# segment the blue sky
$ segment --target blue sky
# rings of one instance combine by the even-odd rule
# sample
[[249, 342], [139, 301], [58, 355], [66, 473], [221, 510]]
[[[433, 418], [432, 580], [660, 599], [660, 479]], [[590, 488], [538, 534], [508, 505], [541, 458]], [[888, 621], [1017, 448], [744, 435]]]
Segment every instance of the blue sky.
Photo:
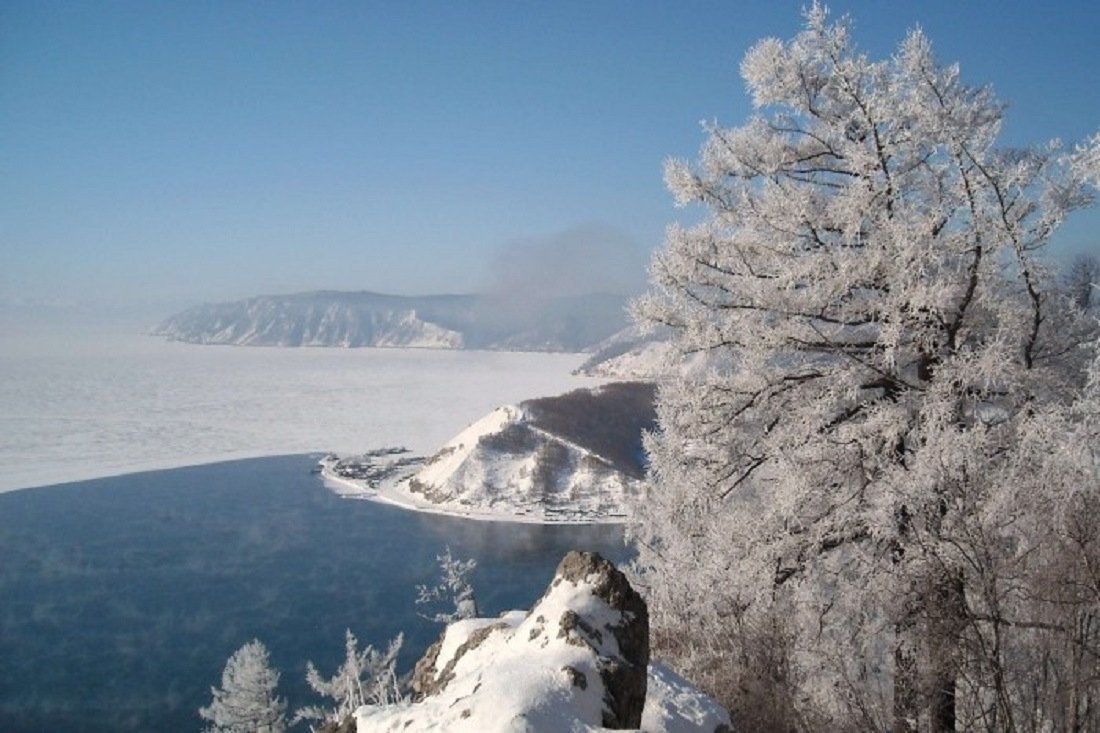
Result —
[[[295, 2], [7, 2], [0, 4], [0, 299], [168, 304], [320, 288], [363, 289], [404, 293], [461, 292], [489, 287], [502, 270], [528, 258], [537, 276], [540, 263], [601, 247], [612, 287], [635, 281], [667, 225], [678, 217], [660, 177], [667, 156], [693, 158], [702, 140], [701, 119], [739, 125], [751, 111], [737, 68], [743, 53], [762, 36], [792, 37], [799, 29], [801, 2]], [[834, 2], [831, 9], [854, 17], [857, 43], [876, 59], [892, 52], [910, 26], [921, 24], [944, 62], [958, 61], [969, 84], [990, 83], [1009, 106], [1004, 142], [1030, 145], [1054, 137], [1075, 142], [1100, 129], [1100, 94], [1095, 93], [1100, 51], [1100, 3], [956, 2]], [[1056, 242], [1056, 253], [1100, 252], [1100, 214], [1092, 210], [1069, 223]]]

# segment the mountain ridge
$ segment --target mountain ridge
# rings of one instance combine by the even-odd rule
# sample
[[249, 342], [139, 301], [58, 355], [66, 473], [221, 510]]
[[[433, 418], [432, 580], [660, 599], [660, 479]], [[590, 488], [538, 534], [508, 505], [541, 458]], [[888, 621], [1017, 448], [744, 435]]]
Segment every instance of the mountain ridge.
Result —
[[599, 293], [551, 298], [524, 298], [477, 294], [454, 294], [419, 296], [392, 295], [370, 291], [320, 290], [282, 295], [262, 295], [235, 301], [201, 304], [171, 316], [153, 329], [152, 334], [187, 343], [250, 346], [388, 347], [580, 352], [589, 350], [625, 325], [625, 296]]

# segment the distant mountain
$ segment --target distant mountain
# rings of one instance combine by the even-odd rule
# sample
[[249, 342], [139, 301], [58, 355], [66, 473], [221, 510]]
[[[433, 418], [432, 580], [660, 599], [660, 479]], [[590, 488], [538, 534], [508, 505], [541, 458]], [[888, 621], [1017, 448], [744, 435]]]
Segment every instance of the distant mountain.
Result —
[[320, 291], [290, 295], [262, 296], [234, 302], [200, 305], [168, 318], [152, 332], [170, 339], [189, 343], [274, 346], [389, 347], [585, 352], [623, 327], [626, 321], [624, 296], [599, 294], [548, 299], [508, 299], [485, 295], [397, 296], [365, 292]]

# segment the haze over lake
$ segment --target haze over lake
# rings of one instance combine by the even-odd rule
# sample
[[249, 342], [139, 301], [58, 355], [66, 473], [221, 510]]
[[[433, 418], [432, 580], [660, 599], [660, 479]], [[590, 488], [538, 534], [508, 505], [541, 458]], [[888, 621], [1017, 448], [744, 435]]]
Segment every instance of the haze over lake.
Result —
[[0, 495], [0, 709], [1, 731], [199, 731], [198, 707], [210, 701], [209, 685], [217, 684], [227, 656], [255, 636], [271, 649], [273, 663], [283, 671], [280, 689], [294, 707], [321, 702], [305, 687], [305, 662], [311, 658], [327, 676], [343, 661], [343, 631], [349, 627], [363, 643], [383, 648], [399, 631], [407, 635], [399, 669], [406, 672], [442, 629], [416, 615], [416, 584], [433, 584], [439, 576], [435, 558], [449, 545], [458, 557], [478, 559], [473, 581], [483, 615], [531, 606], [548, 583], [558, 561], [570, 548], [594, 549], [617, 561], [626, 557], [620, 526], [557, 526], [471, 521], [407, 511], [378, 503], [338, 498], [310, 473], [313, 457], [287, 456], [134, 474]]

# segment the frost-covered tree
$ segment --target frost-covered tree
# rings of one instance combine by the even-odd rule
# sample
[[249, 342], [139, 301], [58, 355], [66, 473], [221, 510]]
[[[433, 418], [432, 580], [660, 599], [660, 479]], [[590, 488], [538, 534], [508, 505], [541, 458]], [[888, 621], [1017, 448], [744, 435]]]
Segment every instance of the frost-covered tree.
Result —
[[401, 633], [392, 640], [385, 651], [376, 650], [369, 644], [360, 652], [356, 638], [349, 628], [346, 632], [345, 642], [346, 656], [344, 662], [332, 677], [327, 679], [322, 676], [311, 661], [307, 663], [307, 683], [318, 695], [332, 700], [332, 706], [310, 706], [296, 711], [294, 721], [309, 720], [339, 723], [361, 706], [392, 704], [402, 700], [399, 683], [395, 670], [397, 658], [403, 642]]
[[1084, 311], [1088, 311], [1095, 308], [1100, 299], [1100, 259], [1092, 255], [1082, 254], [1077, 256], [1070, 262], [1065, 278], [1070, 297], [1076, 305]]
[[213, 698], [211, 704], [199, 709], [200, 716], [211, 724], [205, 729], [211, 733], [283, 733], [287, 728], [285, 717], [286, 701], [275, 696], [280, 674], [270, 666], [268, 650], [259, 640], [252, 640], [233, 653], [228, 660], [222, 673], [221, 688], [211, 688]]
[[[640, 320], [672, 328], [679, 355], [695, 355], [696, 366], [661, 385], [658, 397], [659, 430], [649, 441], [651, 485], [638, 509], [637, 535], [660, 648], [727, 700], [752, 692], [765, 678], [797, 690], [786, 725], [945, 730], [960, 725], [1003, 730], [1027, 705], [1007, 682], [1006, 635], [1036, 621], [1022, 596], [1052, 551], [1057, 520], [1072, 503], [1069, 487], [1096, 493], [1095, 466], [1048, 460], [1062, 448], [1050, 426], [1065, 426], [1091, 354], [1069, 301], [1041, 259], [1046, 241], [1068, 213], [1093, 201], [1087, 178], [1097, 176], [1097, 140], [1066, 152], [1053, 143], [1027, 151], [997, 147], [1003, 109], [989, 88], [964, 85], [957, 66], [940, 66], [922, 32], [911, 32], [892, 58], [874, 62], [854, 48], [845, 19], [834, 23], [817, 3], [806, 14], [806, 29], [791, 41], [763, 40], [747, 53], [741, 68], [758, 113], [740, 128], [709, 126], [698, 164], [669, 161], [665, 180], [680, 204], [703, 203], [710, 216], [693, 228], [672, 227], [652, 263], [652, 291], [636, 306]], [[739, 659], [760, 668], [738, 673]]]
[[434, 586], [419, 585], [416, 605], [430, 609], [444, 605], [454, 608], [449, 611], [439, 611], [417, 612], [421, 617], [437, 623], [449, 623], [457, 620], [477, 617], [478, 609], [474, 589], [470, 581], [470, 576], [476, 567], [476, 559], [462, 560], [455, 558], [448, 545], [442, 555], [437, 556], [441, 574], [440, 581]]

